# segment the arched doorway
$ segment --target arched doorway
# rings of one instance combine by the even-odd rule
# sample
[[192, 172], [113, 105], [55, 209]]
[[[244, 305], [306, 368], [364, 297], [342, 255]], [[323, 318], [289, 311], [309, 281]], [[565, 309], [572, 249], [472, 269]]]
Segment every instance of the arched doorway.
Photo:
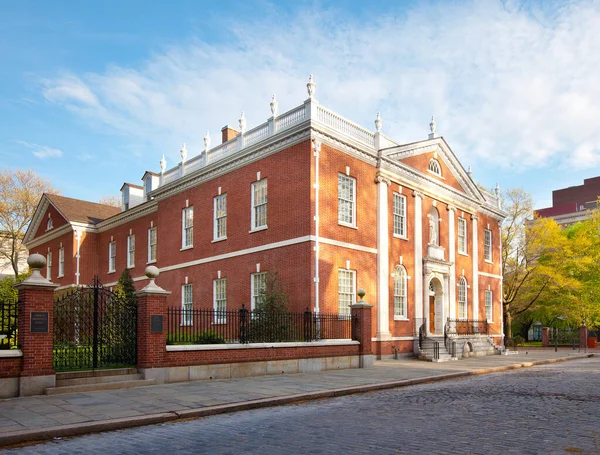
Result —
[[443, 286], [439, 278], [435, 277], [432, 277], [429, 283], [428, 316], [428, 327], [430, 334], [443, 334]]

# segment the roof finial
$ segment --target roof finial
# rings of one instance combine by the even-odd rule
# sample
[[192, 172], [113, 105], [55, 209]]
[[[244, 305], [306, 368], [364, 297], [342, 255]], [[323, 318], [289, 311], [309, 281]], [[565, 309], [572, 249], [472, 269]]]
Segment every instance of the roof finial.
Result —
[[278, 108], [278, 102], [276, 99], [275, 93], [274, 95], [273, 93], [272, 99], [270, 103], [270, 107], [273, 118], [277, 116]]
[[316, 84], [313, 80], [313, 75], [311, 74], [310, 73], [308, 83], [306, 84], [308, 92], [309, 98], [312, 99], [314, 95], [316, 88]]
[[429, 123], [430, 128], [429, 139], [433, 139], [435, 136], [436, 124], [434, 116], [432, 116], [430, 124]]
[[377, 114], [376, 118], [374, 122], [375, 123], [376, 131], [379, 132], [381, 131], [382, 124], [382, 120], [380, 114], [380, 112], [377, 112]]
[[185, 162], [187, 158], [187, 150], [186, 145], [184, 142], [180, 150], [181, 160], [183, 162]]
[[164, 173], [166, 169], [166, 160], [164, 154], [163, 154], [161, 159], [160, 162], [160, 167], [161, 173]]
[[473, 179], [473, 174], [471, 165], [469, 165], [467, 173], [470, 178]]
[[207, 130], [203, 140], [204, 140], [204, 147], [205, 151], [208, 151], [210, 148], [211, 142], [211, 138], [209, 132], [209, 130]]
[[500, 188], [499, 183], [496, 183], [495, 189], [495, 193], [496, 197], [500, 198]]
[[239, 125], [241, 133], [244, 133], [245, 131], [246, 125], [246, 121], [244, 113], [244, 111], [242, 111], [241, 114], [239, 121]]

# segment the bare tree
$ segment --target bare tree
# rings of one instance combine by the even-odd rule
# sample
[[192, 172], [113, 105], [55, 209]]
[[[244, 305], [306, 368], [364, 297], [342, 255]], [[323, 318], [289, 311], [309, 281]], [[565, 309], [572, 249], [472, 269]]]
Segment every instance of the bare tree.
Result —
[[43, 193], [57, 193], [50, 181], [43, 179], [32, 170], [13, 170], [7, 168], [0, 171], [0, 256], [9, 260], [11, 264], [16, 278], [19, 274], [19, 260], [24, 248], [22, 244], [22, 240], [40, 199]]
[[117, 196], [112, 195], [109, 195], [105, 196], [101, 196], [98, 202], [100, 204], [107, 205], [120, 208], [121, 206], [121, 199]]

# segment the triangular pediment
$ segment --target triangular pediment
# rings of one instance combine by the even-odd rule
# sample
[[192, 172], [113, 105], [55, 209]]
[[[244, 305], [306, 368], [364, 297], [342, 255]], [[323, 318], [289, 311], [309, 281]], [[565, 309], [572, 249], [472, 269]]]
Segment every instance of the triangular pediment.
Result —
[[399, 163], [410, 168], [430, 180], [451, 188], [471, 198], [483, 203], [486, 199], [481, 191], [471, 178], [445, 140], [441, 136], [431, 139], [389, 148], [383, 150], [383, 156], [388, 159]]
[[[23, 243], [26, 244], [43, 235], [68, 224], [69, 224], [69, 220], [51, 200], [47, 194], [43, 194], [37, 206], [31, 221], [24, 237]], [[50, 218], [52, 221], [50, 230], [48, 227], [48, 221]]]

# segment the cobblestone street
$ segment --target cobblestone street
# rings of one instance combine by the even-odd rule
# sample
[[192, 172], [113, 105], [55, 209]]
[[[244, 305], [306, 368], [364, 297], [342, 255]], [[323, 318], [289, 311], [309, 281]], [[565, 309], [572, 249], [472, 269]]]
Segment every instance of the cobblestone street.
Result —
[[600, 370], [600, 359], [596, 358], [539, 366], [522, 370], [478, 376], [280, 407], [228, 414], [195, 420], [158, 425], [65, 439], [5, 450], [4, 454], [170, 454], [302, 454], [443, 454], [456, 453], [479, 454], [564, 454], [569, 453], [600, 454], [600, 389], [598, 385]]

